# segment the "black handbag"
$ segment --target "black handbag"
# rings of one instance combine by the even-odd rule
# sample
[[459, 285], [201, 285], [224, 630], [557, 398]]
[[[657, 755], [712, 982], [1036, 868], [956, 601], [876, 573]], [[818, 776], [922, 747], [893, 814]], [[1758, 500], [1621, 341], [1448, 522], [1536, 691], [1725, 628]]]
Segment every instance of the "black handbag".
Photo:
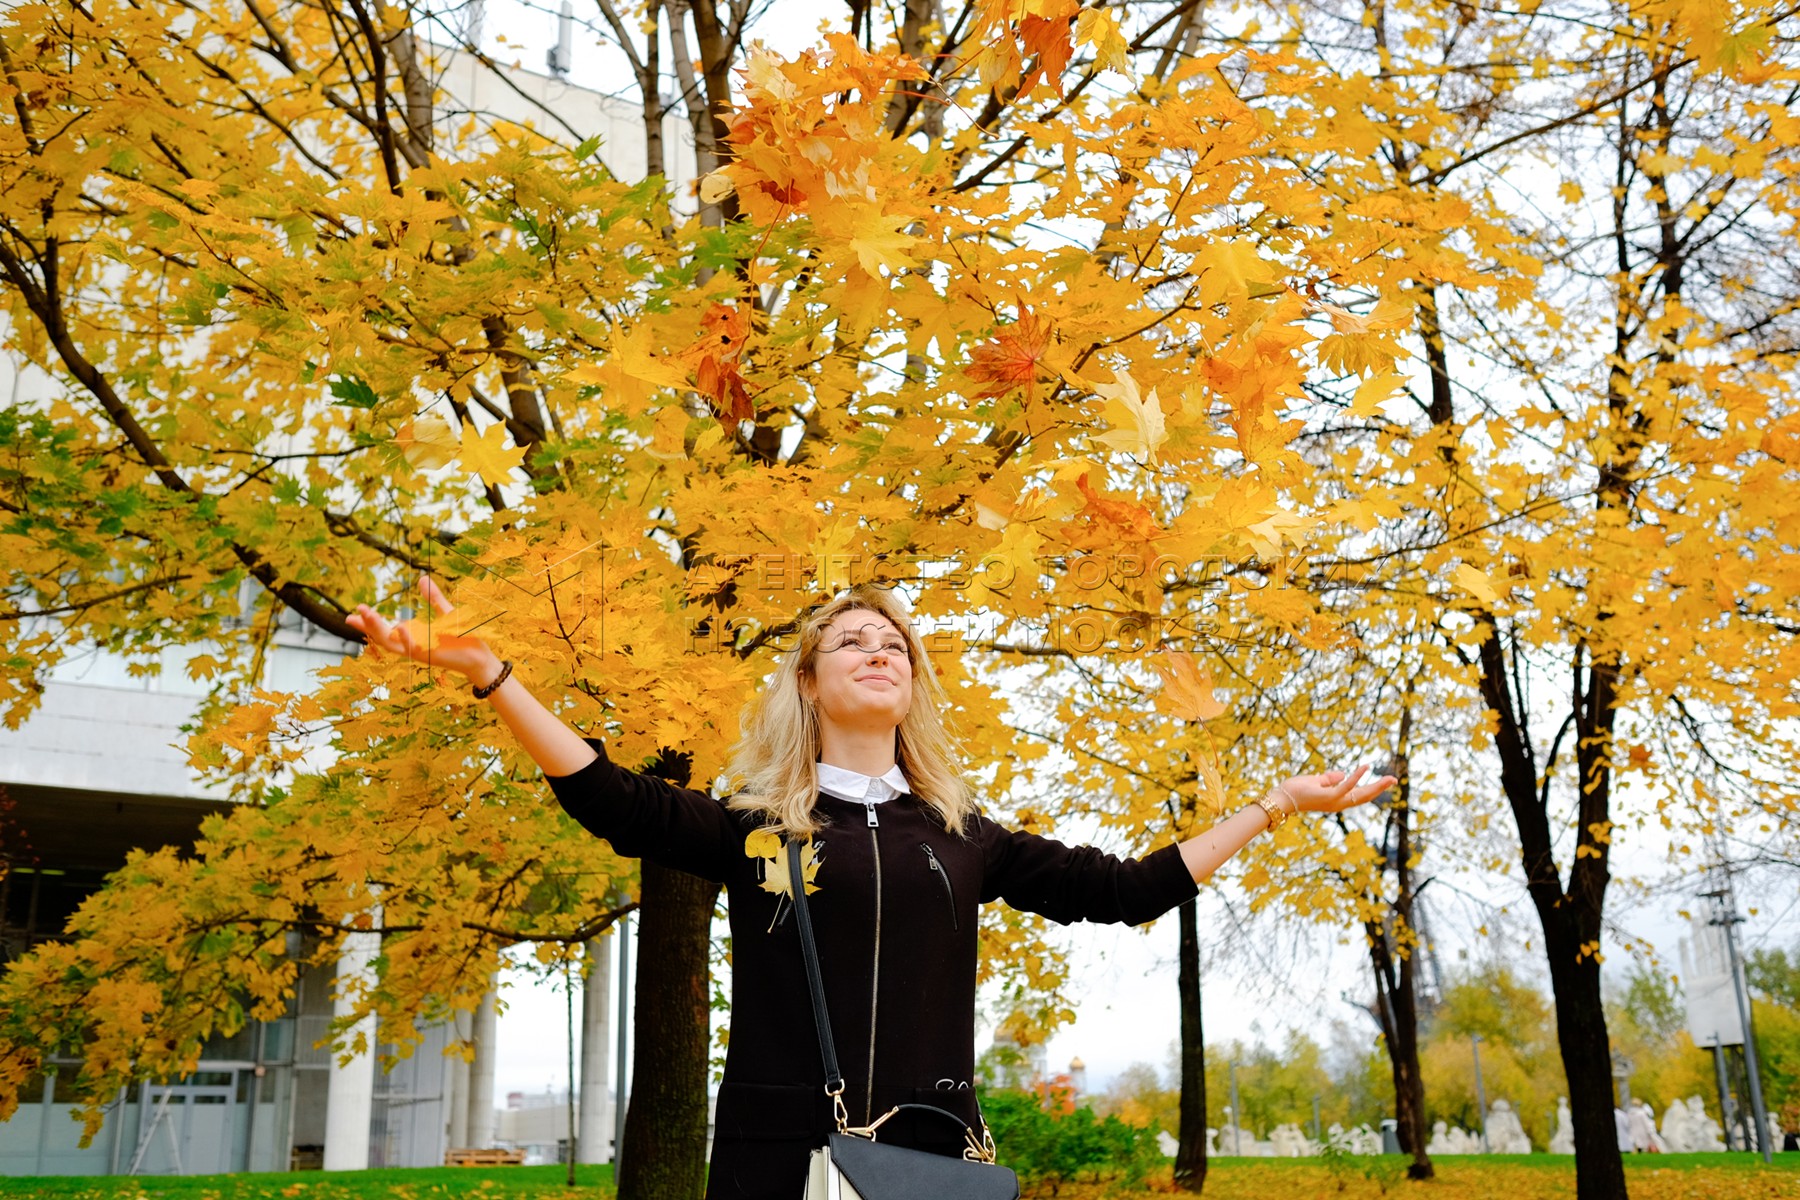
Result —
[[[812, 1151], [804, 1200], [1017, 1200], [1019, 1193], [1016, 1173], [996, 1163], [994, 1142], [984, 1123], [980, 1135], [954, 1114], [932, 1105], [906, 1104], [896, 1106], [866, 1127], [851, 1127], [842, 1097], [846, 1086], [838, 1065], [806, 894], [800, 843], [787, 841], [788, 873], [826, 1081], [824, 1090], [832, 1102], [836, 1128], [825, 1145]], [[962, 1159], [878, 1142], [879, 1128], [897, 1113], [909, 1110], [950, 1121], [964, 1132], [965, 1146]]]

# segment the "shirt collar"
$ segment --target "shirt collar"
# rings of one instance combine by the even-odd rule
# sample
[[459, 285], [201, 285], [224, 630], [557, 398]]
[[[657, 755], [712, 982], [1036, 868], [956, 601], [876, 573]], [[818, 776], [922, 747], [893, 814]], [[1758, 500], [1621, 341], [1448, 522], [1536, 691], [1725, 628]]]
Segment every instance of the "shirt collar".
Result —
[[820, 790], [839, 798], [858, 803], [879, 803], [911, 791], [907, 781], [897, 764], [880, 776], [870, 776], [819, 761], [817, 769]]

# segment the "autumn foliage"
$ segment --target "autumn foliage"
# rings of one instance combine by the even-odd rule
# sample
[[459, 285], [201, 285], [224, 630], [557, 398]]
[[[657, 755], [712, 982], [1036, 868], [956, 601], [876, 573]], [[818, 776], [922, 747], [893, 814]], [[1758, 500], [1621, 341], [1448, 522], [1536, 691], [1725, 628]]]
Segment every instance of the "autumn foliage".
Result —
[[[699, 5], [679, 33], [700, 177], [692, 195], [616, 173], [596, 140], [454, 113], [429, 14], [403, 6], [235, 3], [88, 8], [46, 1], [12, 6], [0, 27], [0, 262], [9, 350], [42, 388], [0, 414], [0, 546], [9, 567], [0, 631], [0, 702], [13, 725], [31, 713], [44, 674], [77, 645], [98, 644], [149, 665], [170, 644], [218, 688], [191, 755], [246, 800], [187, 858], [147, 851], [0, 983], [0, 1113], [46, 1055], [82, 1048], [81, 1094], [104, 1099], [131, 1077], [186, 1073], [207, 1033], [278, 1011], [302, 961], [329, 961], [343, 930], [380, 920], [385, 968], [366, 1002], [402, 1046], [421, 1020], [473, 1005], [503, 948], [526, 942], [553, 963], [631, 901], [634, 868], [570, 827], [486, 712], [430, 672], [382, 658], [349, 658], [304, 695], [261, 690], [262, 649], [285, 621], [345, 636], [355, 603], [394, 604], [422, 570], [448, 580], [457, 632], [477, 631], [625, 763], [680, 746], [711, 781], [798, 607], [860, 577], [909, 584], [984, 795], [1029, 827], [1092, 816], [1115, 845], [1142, 852], [1346, 747], [1441, 755], [1406, 801], [1442, 845], [1510, 807], [1534, 900], [1577, 894], [1594, 918], [1549, 938], [1559, 962], [1598, 958], [1609, 839], [1627, 821], [1705, 838], [1729, 823], [1791, 847], [1797, 794], [1769, 777], [1792, 753], [1793, 692], [1780, 668], [1796, 627], [1792, 288], [1773, 266], [1793, 235], [1790, 16], [1770, 5], [1597, 4], [1586, 22], [1428, 3], [1294, 6], [972, 4], [948, 31], [909, 12], [888, 35], [833, 36], [792, 60], [723, 43]], [[1412, 937], [1395, 921], [1374, 826], [1295, 823], [1245, 861], [1253, 904]], [[1038, 923], [995, 913], [982, 945], [1015, 1035], [1036, 1037], [1069, 1014]], [[1520, 685], [1576, 699], [1563, 732], [1545, 730]], [[1516, 179], [1551, 159], [1555, 185]]]

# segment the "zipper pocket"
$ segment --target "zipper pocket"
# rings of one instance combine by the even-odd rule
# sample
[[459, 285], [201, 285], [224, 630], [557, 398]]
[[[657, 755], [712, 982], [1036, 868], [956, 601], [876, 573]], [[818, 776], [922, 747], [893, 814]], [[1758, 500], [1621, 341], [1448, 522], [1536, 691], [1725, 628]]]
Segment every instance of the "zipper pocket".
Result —
[[959, 929], [953, 886], [947, 872], [928, 843], [920, 843], [928, 859], [929, 869], [936, 874], [942, 883], [945, 892], [954, 931]]

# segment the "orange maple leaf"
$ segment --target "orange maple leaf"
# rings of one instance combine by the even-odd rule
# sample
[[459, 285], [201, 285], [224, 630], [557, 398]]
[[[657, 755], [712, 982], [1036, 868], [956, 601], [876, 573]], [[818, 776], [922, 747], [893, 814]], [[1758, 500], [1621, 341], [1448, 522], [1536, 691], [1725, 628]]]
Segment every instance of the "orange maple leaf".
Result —
[[741, 355], [749, 334], [749, 316], [740, 306], [713, 303], [702, 318], [702, 334], [682, 355], [682, 360], [693, 370], [696, 390], [708, 398], [715, 414], [721, 421], [736, 422], [754, 418], [755, 410], [739, 366]]
[[1075, 3], [1059, 4], [1050, 16], [1028, 15], [1020, 23], [1020, 37], [1027, 53], [1035, 56], [1032, 68], [1022, 81], [1019, 90], [1021, 96], [1029, 95], [1037, 80], [1042, 78], [1060, 98], [1063, 93], [1062, 77], [1072, 55], [1073, 39], [1070, 22], [1080, 7]]
[[970, 363], [965, 372], [969, 378], [987, 385], [974, 394], [980, 397], [1000, 396], [1016, 387], [1024, 388], [1028, 403], [1035, 397], [1035, 385], [1051, 343], [1049, 324], [1027, 310], [1012, 326], [996, 334], [993, 340], [973, 348], [970, 353]]
[[1086, 519], [1102, 533], [1101, 544], [1119, 545], [1129, 542], [1149, 543], [1165, 535], [1147, 509], [1138, 504], [1108, 499], [1093, 490], [1088, 483], [1089, 474], [1085, 472], [1077, 479], [1077, 488], [1088, 502], [1079, 515]]

